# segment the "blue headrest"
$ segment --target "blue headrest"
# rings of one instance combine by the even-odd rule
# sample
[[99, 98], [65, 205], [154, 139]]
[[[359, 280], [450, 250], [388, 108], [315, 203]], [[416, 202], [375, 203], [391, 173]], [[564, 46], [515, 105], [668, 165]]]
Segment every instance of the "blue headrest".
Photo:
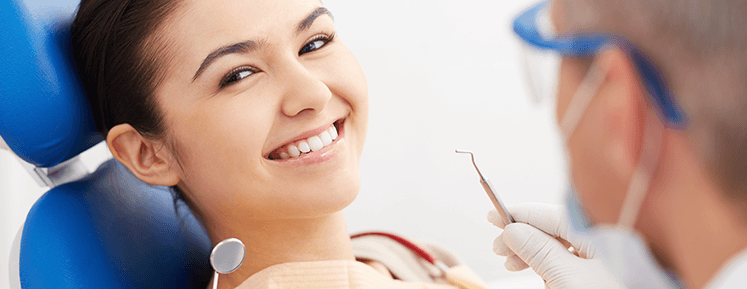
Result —
[[[51, 167], [71, 158], [104, 139], [96, 130], [91, 111], [75, 68], [71, 50], [70, 23], [74, 12], [68, 8], [66, 12], [48, 13], [56, 10], [52, 7], [45, 7], [46, 15], [31, 15], [23, 4], [15, 0], [0, 0], [0, 102], [0, 135], [14, 152], [26, 161], [40, 167]], [[68, 6], [73, 2], [77, 4], [78, 0], [49, 1], [43, 5]]]
[[19, 266], [22, 289], [47, 288], [205, 288], [212, 274], [208, 260], [211, 244], [203, 228], [182, 201], [174, 201], [169, 187], [151, 186], [140, 181], [125, 167], [114, 159], [102, 165], [95, 173], [80, 181], [59, 186], [44, 194], [34, 205], [28, 215], [22, 233]]

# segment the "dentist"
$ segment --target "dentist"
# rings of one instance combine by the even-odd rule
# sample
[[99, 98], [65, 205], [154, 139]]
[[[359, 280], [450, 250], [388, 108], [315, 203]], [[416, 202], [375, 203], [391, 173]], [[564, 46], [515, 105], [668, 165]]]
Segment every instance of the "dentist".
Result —
[[571, 185], [567, 210], [548, 205], [526, 204], [508, 207], [517, 223], [505, 226], [495, 211], [489, 214], [490, 221], [505, 230], [494, 242], [494, 252], [507, 257], [506, 268], [516, 271], [531, 267], [545, 280], [548, 288], [745, 288], [747, 278], [747, 0], [555, 0], [532, 7], [518, 16], [513, 29], [525, 45], [529, 79], [536, 97], [556, 99], [557, 120], [567, 149]]

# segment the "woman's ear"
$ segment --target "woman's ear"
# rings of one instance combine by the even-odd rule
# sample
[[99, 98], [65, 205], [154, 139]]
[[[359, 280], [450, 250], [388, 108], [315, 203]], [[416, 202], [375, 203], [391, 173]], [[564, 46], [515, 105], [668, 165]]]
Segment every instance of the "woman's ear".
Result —
[[128, 124], [121, 124], [112, 128], [107, 135], [107, 144], [114, 157], [124, 165], [139, 179], [145, 182], [153, 185], [168, 186], [175, 186], [180, 180], [178, 166], [172, 152], [164, 144], [155, 142], [147, 139]]

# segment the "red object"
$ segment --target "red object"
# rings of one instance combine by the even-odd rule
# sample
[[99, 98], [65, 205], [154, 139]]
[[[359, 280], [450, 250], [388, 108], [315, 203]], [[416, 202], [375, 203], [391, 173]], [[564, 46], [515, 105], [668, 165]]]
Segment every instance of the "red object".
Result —
[[411, 250], [424, 259], [433, 265], [437, 265], [438, 259], [432, 255], [424, 249], [416, 245], [408, 240], [396, 235], [388, 233], [382, 232], [366, 232], [353, 235], [351, 235], [351, 239], [352, 239], [364, 236], [370, 236], [374, 235], [387, 237], [401, 244]]

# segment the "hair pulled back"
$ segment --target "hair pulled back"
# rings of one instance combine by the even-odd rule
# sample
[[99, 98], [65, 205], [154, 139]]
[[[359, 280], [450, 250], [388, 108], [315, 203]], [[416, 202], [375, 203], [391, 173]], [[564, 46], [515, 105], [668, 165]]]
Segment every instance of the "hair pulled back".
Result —
[[74, 57], [99, 132], [106, 136], [111, 128], [119, 124], [128, 123], [145, 137], [162, 137], [165, 129], [162, 114], [153, 95], [165, 72], [159, 69], [164, 63], [167, 44], [161, 41], [158, 32], [165, 19], [177, 7], [177, 0], [82, 0], [72, 25], [72, 42]]

